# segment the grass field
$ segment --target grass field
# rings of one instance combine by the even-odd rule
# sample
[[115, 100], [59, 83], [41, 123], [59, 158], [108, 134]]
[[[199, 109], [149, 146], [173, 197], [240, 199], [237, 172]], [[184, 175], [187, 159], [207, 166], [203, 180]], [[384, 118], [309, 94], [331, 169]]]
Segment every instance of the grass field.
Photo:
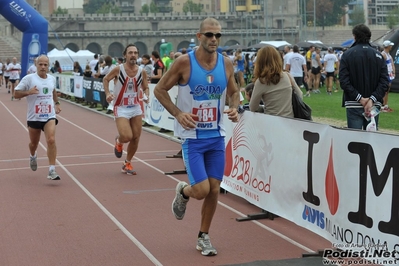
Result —
[[[342, 90], [336, 93], [333, 92], [331, 96], [327, 94], [325, 88], [320, 88], [321, 94], [316, 94], [312, 93], [310, 97], [304, 97], [304, 101], [311, 106], [312, 110], [312, 117], [325, 118], [342, 121], [346, 121], [346, 112], [344, 107], [342, 107]], [[399, 113], [399, 93], [390, 93], [388, 103], [390, 108], [394, 110], [393, 112], [387, 113], [380, 112], [379, 125], [380, 129], [386, 129], [399, 131], [399, 121], [398, 117]]]

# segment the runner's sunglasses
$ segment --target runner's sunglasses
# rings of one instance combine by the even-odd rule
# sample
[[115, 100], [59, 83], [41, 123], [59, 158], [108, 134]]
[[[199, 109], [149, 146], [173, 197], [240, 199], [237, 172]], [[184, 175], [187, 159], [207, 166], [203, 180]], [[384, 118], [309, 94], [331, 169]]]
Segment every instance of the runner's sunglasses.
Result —
[[201, 34], [207, 37], [207, 38], [211, 38], [215, 37], [217, 39], [221, 38], [222, 34], [220, 33], [204, 32], [206, 33], [199, 33]]

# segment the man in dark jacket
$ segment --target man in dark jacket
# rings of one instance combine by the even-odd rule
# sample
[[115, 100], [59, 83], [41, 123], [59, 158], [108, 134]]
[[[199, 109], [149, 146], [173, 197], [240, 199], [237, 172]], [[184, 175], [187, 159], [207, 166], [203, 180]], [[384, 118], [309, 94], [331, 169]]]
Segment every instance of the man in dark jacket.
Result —
[[[347, 124], [348, 128], [361, 129], [365, 129], [369, 121], [365, 119], [364, 114], [369, 117], [373, 106], [380, 109], [383, 98], [388, 88], [388, 74], [386, 65], [382, 55], [369, 44], [371, 36], [371, 32], [369, 28], [363, 24], [359, 24], [354, 27], [352, 31], [355, 41], [351, 48], [346, 51], [342, 56], [339, 71], [339, 78], [341, 87], [344, 91], [343, 104], [346, 108], [347, 118]], [[374, 118], [378, 129], [378, 116]]]

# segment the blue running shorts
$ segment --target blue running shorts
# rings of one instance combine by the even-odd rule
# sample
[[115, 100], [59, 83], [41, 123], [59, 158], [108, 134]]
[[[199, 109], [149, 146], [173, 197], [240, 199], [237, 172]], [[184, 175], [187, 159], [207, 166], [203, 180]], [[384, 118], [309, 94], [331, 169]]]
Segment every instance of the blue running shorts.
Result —
[[216, 137], [218, 138], [200, 139], [185, 139], [182, 145], [183, 158], [188, 176], [190, 185], [195, 185], [211, 177], [216, 179], [222, 181], [224, 172], [225, 160], [225, 144], [224, 137]]

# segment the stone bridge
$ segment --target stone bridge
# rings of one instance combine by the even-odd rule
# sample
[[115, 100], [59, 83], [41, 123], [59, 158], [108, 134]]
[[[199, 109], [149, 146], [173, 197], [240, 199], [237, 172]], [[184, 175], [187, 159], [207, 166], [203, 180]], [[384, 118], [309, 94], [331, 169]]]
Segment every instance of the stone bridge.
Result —
[[[130, 43], [134, 43], [139, 49], [141, 54], [150, 53], [154, 50], [158, 50], [163, 40], [172, 44], [174, 50], [188, 47], [191, 42], [197, 43], [195, 35], [199, 28], [200, 22], [207, 17], [213, 17], [219, 20], [222, 26], [221, 46], [228, 46], [237, 44], [250, 45], [267, 40], [285, 40], [291, 43], [298, 42], [300, 37], [299, 14], [268, 16], [266, 20], [263, 13], [250, 13], [236, 12], [234, 13], [190, 14], [150, 14], [146, 15], [128, 14], [107, 14], [63, 15], [52, 15], [49, 19], [49, 51], [54, 48], [62, 49], [66, 47], [74, 51], [86, 49], [99, 54], [108, 54], [114, 57], [121, 56], [125, 46]], [[285, 24], [275, 23], [277, 21], [285, 21]]]

